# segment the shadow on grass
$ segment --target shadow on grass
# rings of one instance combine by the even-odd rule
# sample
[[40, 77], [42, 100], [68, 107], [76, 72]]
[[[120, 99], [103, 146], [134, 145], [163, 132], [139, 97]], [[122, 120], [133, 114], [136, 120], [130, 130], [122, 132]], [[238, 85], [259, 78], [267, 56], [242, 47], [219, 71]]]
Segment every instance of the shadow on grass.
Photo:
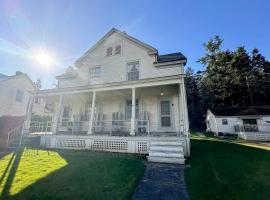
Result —
[[8, 163], [8, 164], [5, 169], [0, 180], [0, 184], [2, 184], [3, 181], [6, 175], [7, 175], [7, 178], [5, 182], [4, 186], [0, 195], [0, 199], [6, 199], [9, 195], [9, 190], [11, 187], [11, 185], [15, 176], [23, 151], [23, 149], [17, 149], [13, 154]]
[[189, 193], [190, 199], [213, 199], [213, 200], [217, 199], [221, 200], [242, 199], [249, 200], [269, 199], [270, 193], [269, 186], [270, 188], [270, 151], [261, 149], [259, 148], [246, 146], [232, 142], [218, 140], [210, 138], [212, 139], [195, 139], [191, 140], [191, 147], [192, 151], [191, 158], [187, 160], [190, 167], [186, 170], [185, 175], [186, 180]]
[[[47, 155], [51, 158], [51, 162], [55, 162], [54, 158], [57, 154], [67, 162], [67, 165], [51, 173], [47, 176], [38, 180], [34, 183], [18, 193], [14, 195], [5, 195], [5, 200], [13, 199], [14, 200], [18, 199], [23, 200], [23, 199], [28, 200], [34, 199], [43, 200], [47, 199], [68, 200], [75, 199], [73, 200], [96, 199], [129, 199], [132, 195], [137, 183], [144, 172], [144, 166], [143, 159], [140, 157], [132, 155], [128, 155], [107, 153], [101, 153], [85, 151], [54, 151]], [[5, 194], [7, 193], [9, 187], [8, 183]], [[39, 166], [42, 168], [45, 166]]]

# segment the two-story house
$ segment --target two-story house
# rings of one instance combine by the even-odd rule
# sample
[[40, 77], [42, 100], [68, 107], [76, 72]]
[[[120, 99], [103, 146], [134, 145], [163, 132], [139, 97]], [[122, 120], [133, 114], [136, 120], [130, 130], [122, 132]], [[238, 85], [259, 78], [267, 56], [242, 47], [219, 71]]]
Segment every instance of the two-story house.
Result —
[[[7, 76], [9, 75], [0, 74], [0, 133], [0, 148], [6, 147], [6, 141], [8, 137], [9, 132], [17, 129], [21, 129], [23, 125], [28, 105], [30, 96], [31, 96], [30, 92], [38, 90], [36, 86], [32, 81], [27, 75], [23, 73], [18, 71], [15, 75]], [[32, 112], [36, 114], [39, 113], [43, 113], [42, 110], [41, 102], [34, 101], [35, 105], [36, 104]]]
[[190, 147], [186, 95], [184, 83], [184, 67], [187, 61], [185, 56], [179, 52], [160, 56], [157, 49], [123, 32], [113, 28], [82, 56], [75, 62], [74, 66], [67, 69], [64, 74], [57, 76], [58, 82], [58, 88], [39, 91], [32, 96], [45, 99], [48, 107], [53, 107], [52, 121], [47, 123], [30, 122], [32, 105], [28, 111], [27, 121], [25, 124], [26, 132], [43, 133], [41, 137], [41, 144], [47, 147], [60, 148], [89, 149], [118, 152], [141, 153], [149, 154], [150, 161], [184, 163], [184, 154], [188, 157]]

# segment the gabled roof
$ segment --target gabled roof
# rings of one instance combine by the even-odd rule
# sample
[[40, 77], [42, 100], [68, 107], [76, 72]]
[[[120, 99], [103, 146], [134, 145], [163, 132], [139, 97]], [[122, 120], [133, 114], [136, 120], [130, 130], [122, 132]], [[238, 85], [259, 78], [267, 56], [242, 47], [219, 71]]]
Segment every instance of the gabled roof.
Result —
[[270, 115], [270, 106], [259, 106], [241, 107], [237, 107], [234, 106], [230, 107], [217, 107], [213, 109], [211, 109], [211, 111], [214, 115], [221, 116], [253, 116], [258, 115], [256, 116], [265, 115]]
[[18, 74], [10, 76], [6, 76], [5, 78], [1, 79], [0, 78], [0, 83], [8, 81], [14, 79], [21, 77], [25, 78], [26, 80], [30, 82], [32, 86], [36, 89], [38, 89], [35, 83], [30, 79], [28, 75], [24, 73], [19, 73], [21, 74]]
[[0, 73], [0, 80], [4, 79], [8, 77], [7, 75]]
[[111, 35], [114, 33], [117, 33], [129, 40], [139, 45], [144, 48], [146, 48], [149, 52], [149, 54], [156, 54], [158, 52], [157, 49], [135, 38], [129, 35], [125, 32], [121, 32], [121, 31], [115, 28], [113, 28], [106, 34], [94, 45], [82, 56], [74, 63], [76, 64], [81, 63], [79, 62], [83, 59], [94, 50], [102, 43]]
[[178, 53], [173, 53], [169, 54], [159, 55], [157, 59], [157, 63], [171, 62], [174, 61], [181, 61], [181, 60], [185, 61], [187, 60], [186, 57], [180, 52], [176, 52]]

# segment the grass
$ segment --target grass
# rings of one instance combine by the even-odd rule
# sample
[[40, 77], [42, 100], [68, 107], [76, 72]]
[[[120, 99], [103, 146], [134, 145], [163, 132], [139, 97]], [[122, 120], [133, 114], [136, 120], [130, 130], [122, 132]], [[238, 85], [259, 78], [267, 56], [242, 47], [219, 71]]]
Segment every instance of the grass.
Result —
[[200, 138], [199, 136], [193, 135], [193, 139], [191, 141], [191, 157], [188, 161], [189, 168], [184, 172], [189, 194], [191, 200], [204, 200], [208, 199], [215, 200], [263, 200], [270, 199], [270, 147], [264, 146], [254, 143], [249, 143], [242, 141], [226, 141], [213, 137]]
[[139, 179], [143, 175], [145, 166], [143, 158], [138, 156], [125, 154], [102, 153], [85, 151], [51, 151], [27, 149], [20, 149], [22, 150], [5, 155], [0, 158], [0, 199], [3, 200], [35, 200], [59, 200], [110, 199], [130, 199]]

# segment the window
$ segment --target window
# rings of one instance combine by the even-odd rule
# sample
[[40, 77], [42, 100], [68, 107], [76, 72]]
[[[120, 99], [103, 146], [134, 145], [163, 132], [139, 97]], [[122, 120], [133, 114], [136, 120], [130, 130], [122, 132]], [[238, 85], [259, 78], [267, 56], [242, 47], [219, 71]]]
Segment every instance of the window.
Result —
[[108, 47], [107, 50], [106, 55], [108, 56], [112, 56], [113, 50], [113, 48], [112, 47]]
[[16, 95], [15, 101], [22, 102], [24, 93], [22, 90], [17, 90]]
[[67, 126], [69, 122], [70, 118], [71, 108], [68, 106], [64, 106], [63, 110], [62, 121], [62, 126]]
[[[132, 111], [132, 100], [126, 100], [125, 111], [125, 119], [127, 119], [127, 120], [131, 119]], [[136, 100], [135, 115], [136, 119], [138, 117], [139, 113], [139, 102], [137, 98]]]
[[96, 84], [97, 83], [99, 78], [100, 78], [101, 74], [101, 67], [96, 67], [94, 68], [90, 68], [89, 71], [89, 80], [90, 82], [88, 83], [92, 84]]
[[39, 98], [37, 97], [34, 98], [34, 103], [38, 104], [39, 102]]
[[228, 120], [226, 119], [222, 119], [222, 125], [228, 125]]
[[115, 48], [115, 55], [120, 55], [121, 53], [121, 45], [117, 45]]
[[128, 81], [139, 80], [139, 62], [131, 62], [127, 64], [127, 79]]

